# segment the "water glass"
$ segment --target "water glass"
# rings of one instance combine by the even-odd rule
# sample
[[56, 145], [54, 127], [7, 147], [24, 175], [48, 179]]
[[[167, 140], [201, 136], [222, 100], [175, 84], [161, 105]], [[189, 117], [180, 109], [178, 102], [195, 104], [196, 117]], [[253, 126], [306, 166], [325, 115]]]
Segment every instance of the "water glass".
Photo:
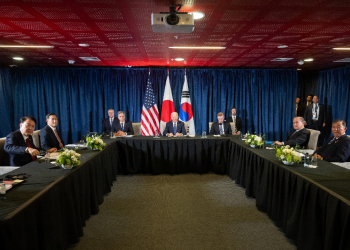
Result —
[[202, 138], [206, 138], [206, 131], [203, 131], [202, 136]]
[[311, 160], [310, 166], [315, 167], [317, 167], [318, 159], [316, 156], [313, 156], [312, 155]]
[[47, 152], [45, 155], [45, 162], [50, 162], [50, 153]]
[[114, 132], [110, 132], [110, 138], [114, 138]]

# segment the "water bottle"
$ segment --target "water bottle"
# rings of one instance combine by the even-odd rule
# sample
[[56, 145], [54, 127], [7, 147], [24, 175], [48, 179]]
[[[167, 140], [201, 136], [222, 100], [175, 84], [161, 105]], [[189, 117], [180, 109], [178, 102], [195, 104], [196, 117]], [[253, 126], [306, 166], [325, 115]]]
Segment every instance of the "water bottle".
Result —
[[304, 167], [309, 167], [311, 158], [309, 154], [307, 152], [304, 157]]
[[5, 200], [6, 198], [6, 187], [4, 182], [1, 182], [0, 185], [0, 200]]
[[206, 138], [206, 131], [203, 131], [202, 136], [202, 138]]
[[266, 140], [263, 140], [263, 149], [266, 149]]
[[160, 137], [158, 136], [158, 132], [159, 131], [155, 130], [155, 138], [156, 138]]
[[243, 134], [241, 132], [240, 134], [239, 137], [240, 135], [239, 139], [242, 140], [243, 140]]

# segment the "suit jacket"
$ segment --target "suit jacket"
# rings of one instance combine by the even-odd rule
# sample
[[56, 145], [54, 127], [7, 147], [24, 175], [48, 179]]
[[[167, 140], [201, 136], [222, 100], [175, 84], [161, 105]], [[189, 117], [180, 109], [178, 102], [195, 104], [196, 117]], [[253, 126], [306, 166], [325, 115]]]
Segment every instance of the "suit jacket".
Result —
[[307, 129], [303, 128], [294, 134], [294, 133], [296, 130], [294, 129], [291, 131], [287, 137], [286, 141], [283, 143], [286, 145], [290, 145], [291, 147], [295, 147], [297, 143], [300, 147], [306, 147], [309, 140], [310, 134], [310, 133]]
[[[300, 117], [304, 117], [305, 112], [306, 108], [306, 103], [301, 103], [303, 104], [298, 104], [298, 107], [296, 116]], [[294, 107], [295, 109], [295, 104]]]
[[[237, 131], [235, 132], [242, 131], [242, 129], [243, 127], [241, 118], [236, 116], [236, 125], [235, 123], [236, 129]], [[232, 116], [230, 117], [225, 121], [228, 122], [233, 122], [233, 120]]]
[[118, 132], [114, 130], [112, 131], [111, 129], [116, 126], [116, 125], [119, 121], [117, 117], [114, 117], [113, 124], [112, 122], [112, 127], [111, 127], [109, 117], [105, 119], [103, 119], [102, 124], [102, 133], [105, 133], [109, 135], [111, 132]]
[[120, 122], [117, 118], [117, 122], [115, 124], [113, 121], [113, 125], [112, 129], [115, 133], [116, 132], [120, 131], [125, 132], [129, 135], [134, 135], [134, 131], [132, 126], [132, 122], [127, 120], [125, 120], [124, 124], [124, 128], [122, 131]]
[[[181, 134], [186, 135], [186, 130], [184, 124], [184, 122], [183, 122], [179, 120], [178, 119], [176, 130], [177, 133], [183, 133]], [[175, 132], [173, 130], [173, 121], [171, 121], [166, 123], [166, 126], [163, 132], [163, 136], [166, 136], [166, 134]]]
[[[40, 139], [40, 144], [42, 149], [44, 150], [48, 150], [52, 148], [56, 148], [59, 149], [61, 148], [59, 143], [54, 132], [50, 126], [48, 125], [45, 126], [45, 127], [41, 129], [39, 133]], [[60, 132], [56, 127], [57, 132], [63, 146], [65, 145]]]
[[[324, 105], [320, 104], [319, 105], [319, 112], [317, 124], [318, 130], [319, 130], [323, 127], [322, 124], [325, 123], [326, 123], [326, 118], [325, 109]], [[306, 107], [306, 112], [305, 110], [304, 118], [307, 123], [308, 126], [312, 124], [314, 124], [312, 120], [312, 111], [313, 105], [310, 105]]]
[[[9, 154], [10, 164], [12, 166], [22, 166], [29, 163], [33, 161], [31, 155], [25, 152], [27, 146], [22, 134], [21, 134], [20, 130], [17, 130], [7, 135], [4, 147], [4, 150]], [[30, 134], [29, 139], [31, 147], [38, 150], [34, 145], [32, 136]]]
[[[210, 132], [211, 135], [220, 135], [220, 133], [219, 122], [214, 122], [212, 125]], [[232, 135], [232, 132], [231, 127], [229, 122], [225, 122], [225, 120], [223, 123], [225, 135]]]
[[334, 136], [329, 138], [324, 144], [323, 147], [319, 148], [315, 153], [323, 157], [324, 160], [331, 162], [346, 162], [350, 155], [350, 139], [347, 135], [343, 135], [336, 140], [330, 144], [328, 144], [334, 137]]

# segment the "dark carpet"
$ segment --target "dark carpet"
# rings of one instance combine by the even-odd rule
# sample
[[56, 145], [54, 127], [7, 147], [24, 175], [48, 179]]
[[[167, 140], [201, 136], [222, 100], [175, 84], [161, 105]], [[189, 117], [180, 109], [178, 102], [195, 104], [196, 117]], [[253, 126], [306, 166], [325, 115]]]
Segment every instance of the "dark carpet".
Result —
[[84, 232], [85, 236], [81, 238], [79, 243], [70, 247], [69, 249], [81, 250], [98, 249], [182, 249], [186, 250], [227, 249], [279, 249], [287, 250], [296, 248], [273, 223], [266, 214], [258, 211], [255, 205], [255, 199], [245, 197], [244, 189], [238, 186], [227, 176], [211, 174], [200, 175], [196, 174], [183, 174], [181, 175], [165, 175], [151, 176], [147, 175], [125, 176], [119, 176], [112, 189], [111, 193], [105, 196], [104, 202], [100, 207], [100, 212], [88, 220]]

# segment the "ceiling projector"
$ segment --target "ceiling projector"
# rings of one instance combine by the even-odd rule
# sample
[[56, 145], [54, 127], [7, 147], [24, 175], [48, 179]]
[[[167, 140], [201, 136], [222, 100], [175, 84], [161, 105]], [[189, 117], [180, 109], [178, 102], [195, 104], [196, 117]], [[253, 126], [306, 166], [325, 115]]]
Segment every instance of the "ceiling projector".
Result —
[[[160, 14], [156, 14], [152, 13], [151, 18], [152, 24], [152, 28], [153, 32], [158, 33], [191, 33], [194, 29], [194, 20], [193, 15], [186, 12], [179, 12], [182, 6], [183, 5], [170, 5], [170, 12], [161, 12]], [[176, 10], [176, 6], [180, 7]]]

